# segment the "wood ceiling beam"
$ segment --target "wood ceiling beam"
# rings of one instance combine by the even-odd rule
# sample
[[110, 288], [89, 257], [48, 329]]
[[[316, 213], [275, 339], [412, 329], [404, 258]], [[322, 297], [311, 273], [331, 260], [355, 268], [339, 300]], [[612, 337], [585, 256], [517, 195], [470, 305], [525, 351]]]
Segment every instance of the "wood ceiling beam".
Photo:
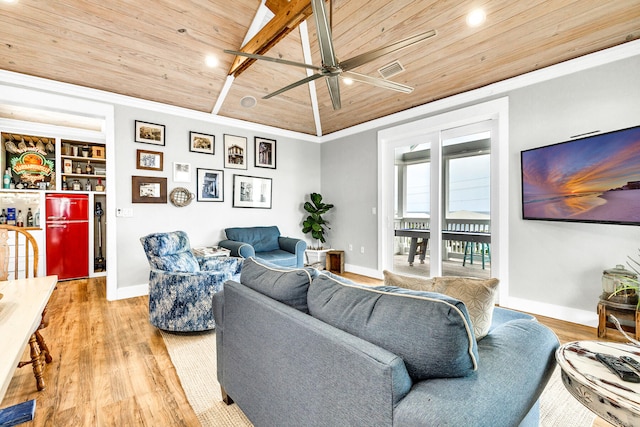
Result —
[[[254, 54], [264, 54], [304, 21], [312, 14], [312, 9], [310, 0], [267, 0], [266, 5], [275, 15], [255, 36], [240, 49], [242, 52]], [[237, 56], [232, 64], [228, 74], [237, 77], [251, 65], [256, 60], [249, 58]]]

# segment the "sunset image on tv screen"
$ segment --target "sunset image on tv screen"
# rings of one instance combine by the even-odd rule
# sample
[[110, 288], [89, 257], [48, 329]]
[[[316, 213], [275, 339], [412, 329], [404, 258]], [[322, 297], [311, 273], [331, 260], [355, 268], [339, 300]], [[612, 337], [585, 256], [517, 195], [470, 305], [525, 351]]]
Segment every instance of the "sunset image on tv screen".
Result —
[[558, 220], [633, 224], [640, 224], [640, 126], [636, 127], [524, 151], [521, 153], [523, 217], [527, 219]]

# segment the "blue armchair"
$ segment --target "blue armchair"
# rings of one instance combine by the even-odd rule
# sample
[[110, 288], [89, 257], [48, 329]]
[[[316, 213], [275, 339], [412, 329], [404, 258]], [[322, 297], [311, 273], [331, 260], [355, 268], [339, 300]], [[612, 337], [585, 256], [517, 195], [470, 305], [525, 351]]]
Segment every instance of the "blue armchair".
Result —
[[179, 332], [211, 330], [215, 327], [212, 308], [213, 295], [222, 289], [224, 282], [228, 280], [238, 280], [243, 260], [239, 258], [196, 258], [191, 251], [188, 235], [182, 231], [165, 233], [155, 233], [140, 238], [143, 247], [151, 268], [149, 278], [149, 313], [150, 323], [162, 330]]
[[305, 241], [294, 238], [280, 236], [280, 232], [277, 226], [262, 227], [230, 228], [225, 229], [227, 240], [219, 241], [219, 246], [229, 249], [231, 252], [231, 256], [246, 258], [254, 257], [280, 266], [301, 268], [304, 264], [304, 255], [307, 245]]

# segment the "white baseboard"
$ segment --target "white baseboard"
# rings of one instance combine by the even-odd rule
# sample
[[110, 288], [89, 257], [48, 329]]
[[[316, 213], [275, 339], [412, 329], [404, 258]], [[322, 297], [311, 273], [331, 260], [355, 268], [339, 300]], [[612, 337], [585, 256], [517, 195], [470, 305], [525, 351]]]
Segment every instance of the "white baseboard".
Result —
[[148, 295], [149, 289], [148, 283], [143, 284], [119, 288], [117, 288], [116, 300], [131, 298], [141, 296]]
[[[588, 326], [593, 327], [597, 327], [598, 323], [598, 316], [595, 309], [590, 311], [561, 306], [525, 299], [512, 297], [508, 297], [506, 301], [500, 300], [500, 307], [509, 308], [520, 311], [524, 311], [535, 315], [539, 315]], [[382, 280], [384, 278], [382, 272], [376, 270], [348, 264], [345, 264], [345, 271]]]
[[[529, 300], [518, 298], [510, 297], [505, 301], [500, 301], [500, 306], [539, 315], [588, 326], [593, 327], [598, 327], [598, 316], [594, 307], [594, 311], [589, 311], [577, 309]], [[594, 339], [598, 338], [594, 336]]]
[[371, 269], [359, 266], [349, 264], [345, 264], [345, 271], [352, 273], [361, 275], [378, 279], [382, 280], [384, 278], [382, 272], [375, 269]]

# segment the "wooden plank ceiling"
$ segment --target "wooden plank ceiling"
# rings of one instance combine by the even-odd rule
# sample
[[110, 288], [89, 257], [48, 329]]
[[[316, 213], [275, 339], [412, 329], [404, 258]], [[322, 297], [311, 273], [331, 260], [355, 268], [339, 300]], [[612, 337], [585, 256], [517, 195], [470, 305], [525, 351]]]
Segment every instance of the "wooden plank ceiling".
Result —
[[[342, 109], [334, 112], [323, 78], [315, 81], [321, 129], [316, 129], [309, 85], [304, 85], [265, 101], [262, 96], [307, 76], [305, 69], [257, 60], [234, 80], [217, 114], [309, 134], [327, 134], [364, 122], [640, 38], [640, 0], [460, 0], [331, 0], [334, 47], [341, 60], [432, 28], [438, 35], [418, 45], [376, 60], [353, 71], [379, 77], [378, 69], [397, 59], [406, 70], [390, 79], [416, 88], [411, 94], [403, 94], [360, 83], [341, 84]], [[222, 53], [223, 49], [239, 50], [260, 4], [260, 0], [56, 0], [17, 0], [11, 4], [0, 0], [0, 68], [8, 70], [210, 113], [223, 90], [234, 56]], [[266, 54], [304, 63], [300, 32], [296, 29], [277, 42]], [[466, 13], [480, 5], [487, 12], [487, 22], [478, 28], [469, 28], [465, 22]], [[306, 19], [313, 63], [320, 65], [313, 19]], [[239, 101], [246, 96], [254, 96], [259, 102], [252, 108], [244, 108]], [[207, 68], [204, 57], [216, 54], [220, 62], [217, 68]], [[285, 7], [288, 0], [269, 0], [278, 7]]]

